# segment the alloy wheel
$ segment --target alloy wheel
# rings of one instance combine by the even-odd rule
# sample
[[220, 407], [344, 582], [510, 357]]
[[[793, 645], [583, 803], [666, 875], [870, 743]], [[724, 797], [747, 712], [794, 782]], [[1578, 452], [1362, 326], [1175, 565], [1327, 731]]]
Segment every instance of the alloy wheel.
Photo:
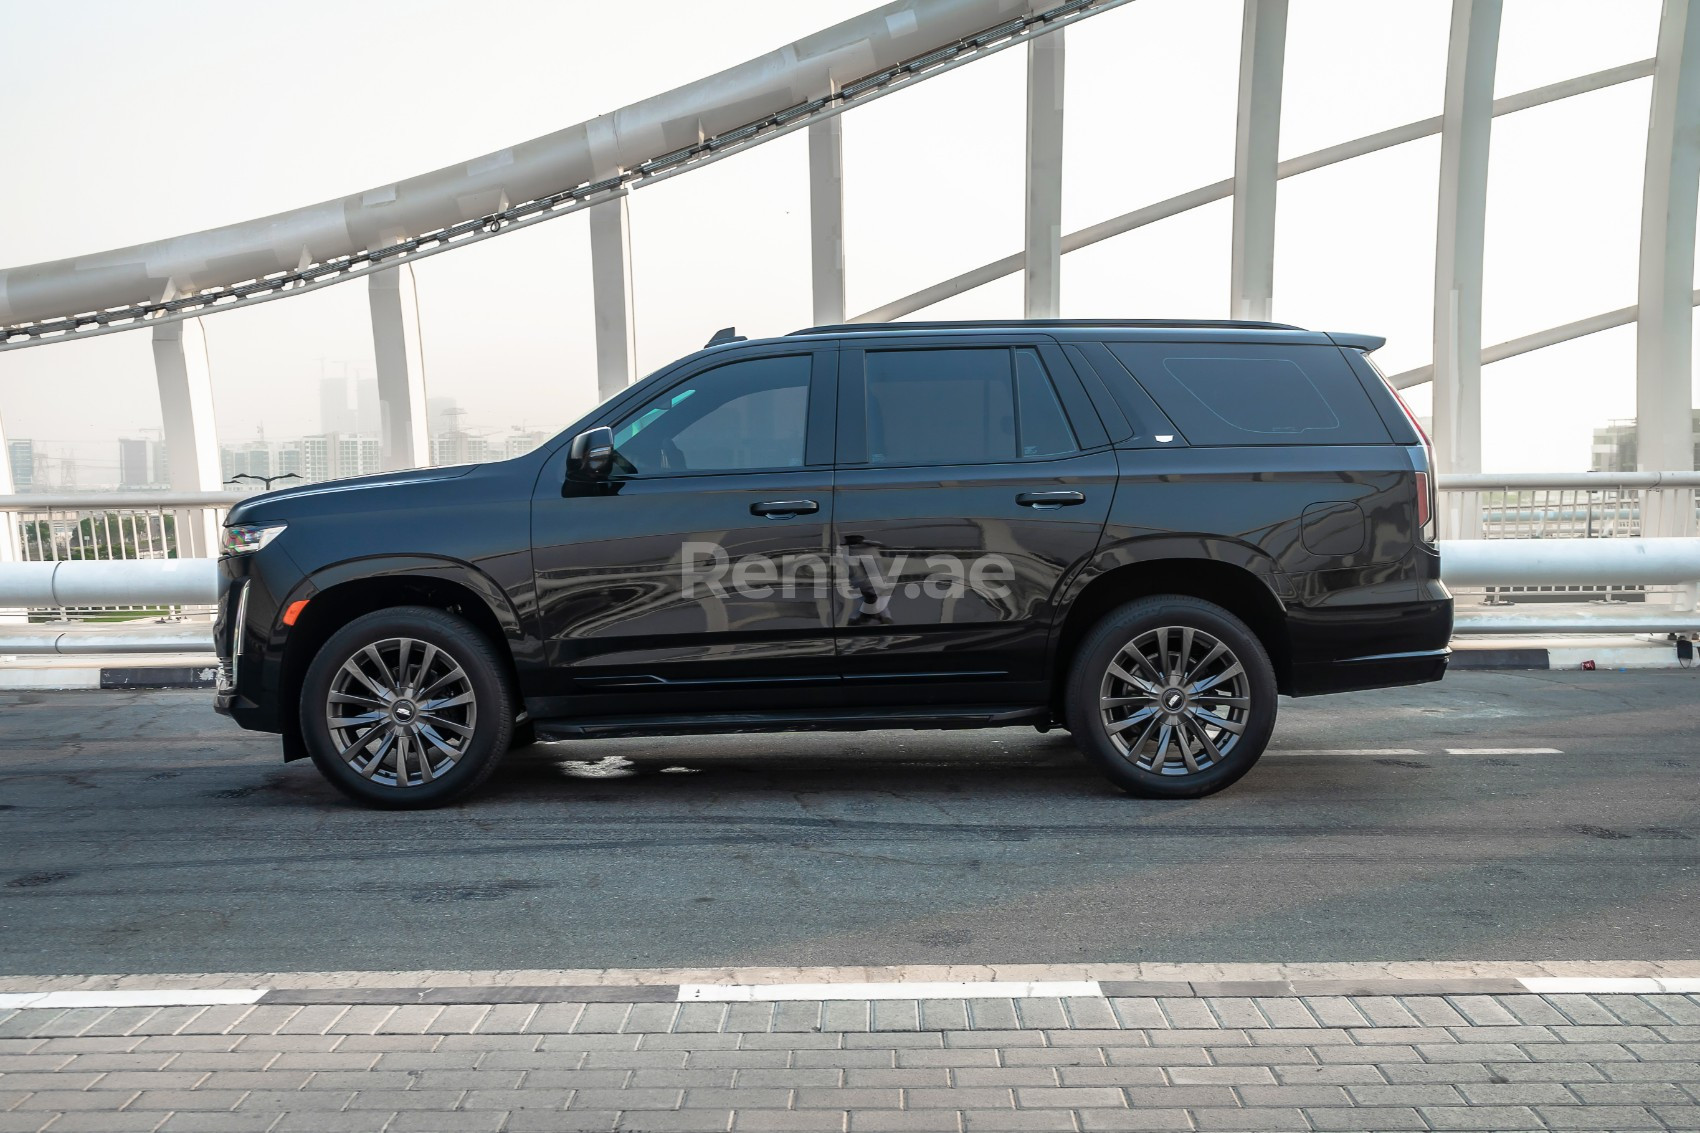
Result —
[[348, 658], [333, 677], [326, 705], [326, 722], [340, 758], [364, 778], [380, 784], [404, 788], [430, 784], [451, 769], [465, 754], [477, 727], [477, 699], [467, 672], [452, 655], [432, 643], [403, 636], [371, 642]]
[[1121, 755], [1140, 770], [1170, 776], [1194, 774], [1214, 768], [1231, 754], [1247, 728], [1250, 712], [1250, 679], [1242, 664], [1227, 644], [1206, 631], [1188, 626], [1168, 626], [1141, 632], [1118, 651], [1108, 665], [1100, 686], [1100, 714], [1105, 732]]

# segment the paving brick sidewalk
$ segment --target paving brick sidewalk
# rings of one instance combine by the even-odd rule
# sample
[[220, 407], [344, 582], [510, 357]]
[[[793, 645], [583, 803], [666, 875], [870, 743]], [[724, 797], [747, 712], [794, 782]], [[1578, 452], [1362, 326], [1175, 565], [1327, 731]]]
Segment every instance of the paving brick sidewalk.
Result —
[[711, 1003], [328, 1004], [0, 1011], [0, 1131], [374, 1131], [768, 1130], [785, 1131], [1207, 1130], [1700, 1129], [1700, 997], [1674, 994], [1103, 998]]

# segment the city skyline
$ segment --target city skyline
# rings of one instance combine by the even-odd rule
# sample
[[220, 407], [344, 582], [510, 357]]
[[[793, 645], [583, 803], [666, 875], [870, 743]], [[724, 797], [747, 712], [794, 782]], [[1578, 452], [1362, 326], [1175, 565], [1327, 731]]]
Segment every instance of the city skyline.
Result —
[[[305, 483], [381, 472], [380, 414], [375, 379], [364, 376], [361, 365], [327, 358], [323, 364], [341, 367], [341, 375], [318, 378], [318, 432], [266, 437], [263, 423], [251, 437], [219, 436], [221, 480], [231, 487], [260, 487], [250, 482], [228, 483], [236, 474], [263, 477], [295, 473]], [[33, 437], [9, 438], [7, 457], [18, 492], [50, 490], [148, 490], [169, 488], [169, 469], [159, 428], [143, 428], [109, 441], [72, 441]], [[528, 429], [524, 423], [501, 425], [467, 419], [471, 413], [450, 396], [428, 398], [431, 465], [474, 463], [523, 455], [555, 434], [555, 430]]]

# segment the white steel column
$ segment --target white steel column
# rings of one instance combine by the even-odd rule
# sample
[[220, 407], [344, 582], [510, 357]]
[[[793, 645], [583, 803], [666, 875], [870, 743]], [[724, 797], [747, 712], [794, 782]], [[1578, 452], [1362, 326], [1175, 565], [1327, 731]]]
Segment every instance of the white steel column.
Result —
[[381, 458], [384, 470], [412, 468], [431, 464], [423, 355], [415, 281], [411, 265], [405, 264], [369, 276], [369, 298], [381, 419]]
[[1244, 0], [1235, 155], [1230, 318], [1269, 321], [1272, 310], [1278, 152], [1288, 0]]
[[842, 114], [810, 124], [808, 129], [813, 320], [816, 325], [841, 324], [845, 318], [845, 263], [843, 233]]
[[[201, 320], [196, 318], [153, 327], [152, 346], [162, 414], [163, 433], [172, 490], [180, 492], [215, 492], [221, 490], [221, 474], [208, 352]], [[194, 509], [174, 513], [179, 557], [209, 557], [217, 554], [217, 519], [213, 509]]]
[[604, 402], [626, 388], [635, 379], [635, 327], [628, 205], [625, 194], [588, 208], [592, 259], [594, 315], [599, 402]]
[[[1434, 305], [1434, 440], [1439, 473], [1481, 471], [1481, 328], [1483, 249], [1493, 92], [1502, 0], [1454, 0], [1442, 121]], [[1443, 538], [1476, 538], [1481, 520], [1470, 496], [1441, 517]]]
[[[18, 537], [18, 526], [19, 518], [17, 514], [0, 510], [0, 562], [16, 562], [21, 558]], [[16, 488], [11, 469], [10, 451], [5, 431], [3, 417], [0, 417], [0, 498], [14, 495]]]
[[[1639, 470], [1660, 471], [1693, 470], [1692, 319], [1697, 202], [1700, 198], [1700, 11], [1692, 10], [1689, 0], [1665, 0], [1659, 33], [1648, 134], [1641, 229], [1637, 342], [1637, 437]], [[1693, 491], [1647, 492], [1644, 534], [1656, 535], [1693, 534]]]
[[1056, 318], [1060, 310], [1062, 235], [1062, 180], [1064, 101], [1064, 31], [1057, 30], [1028, 43], [1024, 312], [1026, 318]]

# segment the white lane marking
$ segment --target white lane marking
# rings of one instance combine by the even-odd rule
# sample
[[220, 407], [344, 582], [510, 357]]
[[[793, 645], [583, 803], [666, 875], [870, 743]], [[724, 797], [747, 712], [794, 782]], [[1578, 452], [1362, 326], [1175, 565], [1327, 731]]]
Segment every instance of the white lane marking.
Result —
[[1556, 755], [1564, 753], [1559, 749], [1547, 747], [1488, 747], [1484, 748], [1445, 748], [1445, 754], [1464, 756]]
[[1292, 749], [1270, 749], [1265, 753], [1272, 756], [1357, 756], [1370, 757], [1442, 755], [1467, 756], [1554, 755], [1565, 754], [1559, 749], [1547, 747], [1483, 747], [1479, 748], [1444, 748], [1437, 752], [1419, 749], [1397, 748]]
[[1274, 755], [1319, 756], [1412, 756], [1426, 754], [1418, 749], [1386, 748], [1378, 749], [1360, 748], [1350, 749], [1271, 749], [1265, 754]]
[[1669, 990], [1663, 985], [1681, 983], [1700, 983], [1700, 981], [1680, 980], [1663, 980], [1647, 977], [1525, 977], [1518, 980], [1527, 990], [1539, 994], [1638, 994], [1657, 993]]
[[270, 989], [253, 988], [249, 989], [199, 989], [60, 991], [25, 993], [0, 993], [0, 1009], [54, 1009], [241, 1005], [254, 1004]]
[[681, 984], [678, 1002], [701, 1001], [737, 1002], [793, 1000], [817, 1001], [844, 1000], [1102, 997], [1098, 981], [986, 981], [974, 982], [809, 983], [746, 985]]

